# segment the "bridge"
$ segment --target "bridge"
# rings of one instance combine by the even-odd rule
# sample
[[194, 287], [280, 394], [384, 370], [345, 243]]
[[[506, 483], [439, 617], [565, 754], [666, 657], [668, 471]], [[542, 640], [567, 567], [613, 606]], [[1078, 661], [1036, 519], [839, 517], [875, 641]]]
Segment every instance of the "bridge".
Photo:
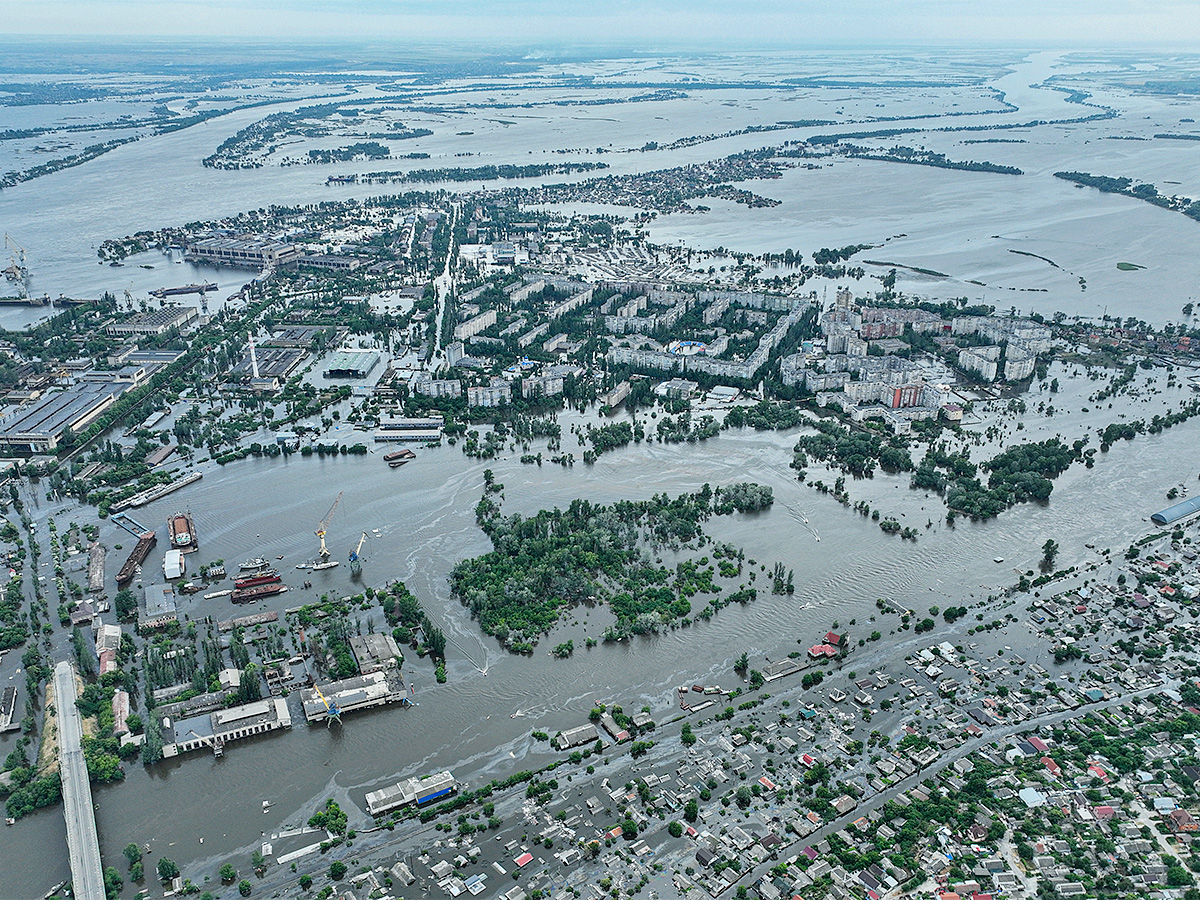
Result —
[[65, 661], [57, 664], [54, 675], [61, 781], [74, 897], [78, 900], [105, 900], [105, 894], [97, 831], [87, 770], [81, 743], [81, 718], [76, 703], [77, 696], [74, 673], [70, 663]]

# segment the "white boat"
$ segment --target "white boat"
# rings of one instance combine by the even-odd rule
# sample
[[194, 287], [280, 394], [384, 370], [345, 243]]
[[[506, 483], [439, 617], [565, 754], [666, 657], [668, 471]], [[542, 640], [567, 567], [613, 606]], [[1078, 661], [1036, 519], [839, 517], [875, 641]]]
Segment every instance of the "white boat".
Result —
[[267, 561], [260, 557], [245, 561], [239, 564], [239, 569], [244, 570], [254, 570], [264, 568], [268, 566]]
[[1005, 558], [1001, 557], [997, 556], [998, 557], [994, 557], [994, 562], [998, 564], [1003, 562]]
[[315, 571], [330, 569], [339, 565], [339, 561], [335, 560], [330, 560], [322, 562], [314, 563], [311, 568]]

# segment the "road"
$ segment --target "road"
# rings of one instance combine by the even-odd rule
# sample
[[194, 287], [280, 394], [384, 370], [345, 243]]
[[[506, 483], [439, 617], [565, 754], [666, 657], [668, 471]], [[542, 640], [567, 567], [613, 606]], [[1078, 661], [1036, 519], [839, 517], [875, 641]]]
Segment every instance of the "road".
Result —
[[61, 779], [74, 898], [81, 900], [106, 900], [96, 825], [86, 765], [81, 745], [81, 718], [76, 703], [77, 696], [74, 673], [70, 663], [65, 661], [57, 664], [54, 671]]

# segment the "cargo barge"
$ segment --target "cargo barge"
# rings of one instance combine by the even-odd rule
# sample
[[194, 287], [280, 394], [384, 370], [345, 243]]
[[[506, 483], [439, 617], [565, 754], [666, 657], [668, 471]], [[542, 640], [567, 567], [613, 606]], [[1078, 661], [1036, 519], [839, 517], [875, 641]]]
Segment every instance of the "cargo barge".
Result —
[[242, 589], [235, 589], [231, 595], [232, 602], [236, 604], [252, 603], [259, 599], [286, 591], [288, 587], [281, 583], [259, 585]]
[[132, 581], [138, 569], [145, 560], [149, 553], [156, 543], [157, 539], [156, 531], [147, 531], [140, 536], [137, 544], [117, 574], [116, 579], [118, 586], [122, 587]]
[[216, 291], [219, 286], [215, 283], [203, 283], [197, 284], [193, 283], [185, 286], [166, 288], [162, 288], [150, 291], [150, 295], [160, 299], [171, 296], [177, 296], [188, 295], [196, 293], [203, 294], [210, 291]]
[[403, 449], [386, 454], [382, 459], [390, 464], [397, 461], [407, 461], [413, 459], [417, 455], [411, 450], [407, 449]]
[[183, 512], [171, 516], [168, 520], [168, 525], [171, 547], [186, 553], [192, 552], [199, 548], [193, 520], [189, 513]]
[[243, 589], [268, 584], [273, 584], [281, 581], [281, 577], [277, 570], [269, 569], [258, 572], [238, 577], [235, 581], [235, 589]]

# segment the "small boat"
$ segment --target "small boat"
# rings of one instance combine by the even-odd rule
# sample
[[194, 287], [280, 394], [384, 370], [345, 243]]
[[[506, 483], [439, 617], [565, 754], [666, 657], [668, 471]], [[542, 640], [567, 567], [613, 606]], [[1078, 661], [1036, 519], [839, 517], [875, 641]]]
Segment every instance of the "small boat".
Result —
[[314, 563], [311, 567], [314, 571], [318, 571], [330, 569], [339, 565], [339, 561], [335, 560], [329, 560], [324, 562]]
[[406, 459], [399, 459], [388, 462], [388, 466], [391, 468], [397, 468], [406, 464], [410, 460]]
[[264, 558], [260, 557], [245, 561], [239, 564], [239, 569], [244, 570], [253, 570], [267, 567], [268, 563]]
[[5, 826], [14, 826], [16, 819], [8, 816], [5, 820]]

